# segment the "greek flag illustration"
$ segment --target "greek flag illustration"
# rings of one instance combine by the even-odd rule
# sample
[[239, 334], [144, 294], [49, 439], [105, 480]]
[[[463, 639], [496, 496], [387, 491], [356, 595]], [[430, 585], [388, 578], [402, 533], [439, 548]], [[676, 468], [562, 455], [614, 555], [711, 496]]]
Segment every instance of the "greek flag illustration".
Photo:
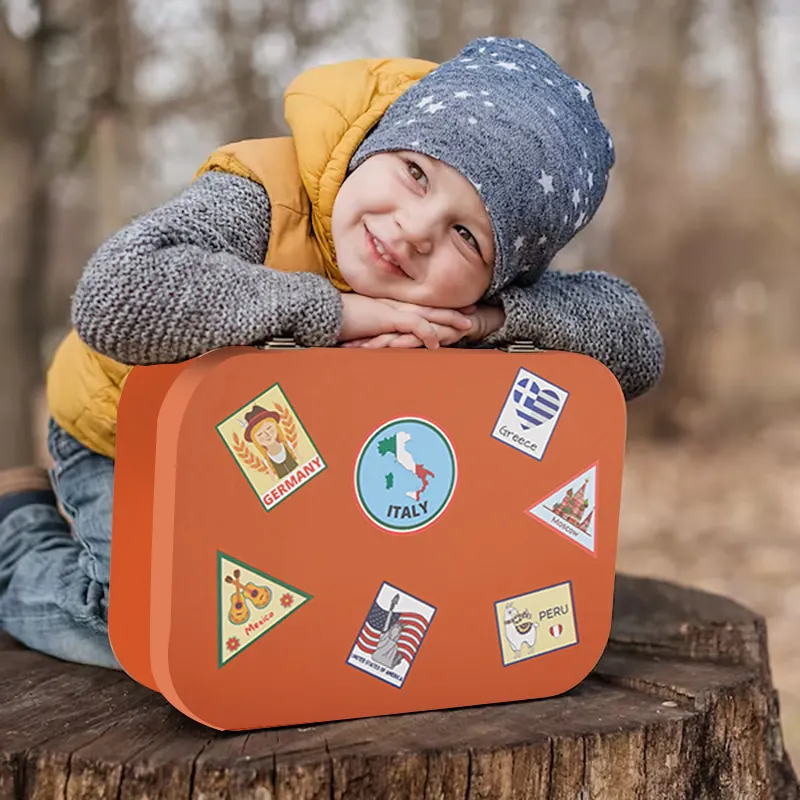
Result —
[[561, 407], [561, 399], [554, 389], [542, 387], [533, 376], [526, 376], [518, 380], [514, 387], [512, 394], [516, 408], [516, 412], [523, 430], [528, 430], [533, 426], [538, 426], [552, 419], [559, 411]]
[[493, 438], [536, 460], [542, 459], [569, 397], [569, 393], [561, 387], [523, 368], [519, 368], [506, 397], [492, 433]]

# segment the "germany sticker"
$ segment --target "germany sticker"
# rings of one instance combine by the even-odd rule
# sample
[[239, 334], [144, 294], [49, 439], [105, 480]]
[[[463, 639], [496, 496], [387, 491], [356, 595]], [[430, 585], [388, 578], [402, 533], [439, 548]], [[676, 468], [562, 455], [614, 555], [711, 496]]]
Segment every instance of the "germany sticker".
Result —
[[529, 508], [525, 512], [592, 554], [596, 556], [596, 535], [597, 462], [590, 467], [560, 486], [557, 490]]
[[444, 512], [452, 498], [457, 482], [457, 460], [453, 446], [443, 431], [431, 421], [413, 417], [404, 417], [389, 421], [370, 434], [363, 445], [357, 458], [354, 476], [354, 488], [359, 505], [369, 520], [384, 530], [397, 534], [414, 533], [428, 526]]
[[218, 587], [219, 607], [218, 614], [219, 664], [220, 668], [296, 611], [312, 597], [308, 594], [221, 552], [218, 552]]
[[370, 608], [348, 657], [347, 663], [377, 678], [398, 688], [402, 687], [415, 660], [434, 616], [436, 608], [384, 581]]
[[276, 383], [215, 427], [240, 469], [260, 499], [264, 508], [270, 511], [324, 470], [327, 466], [280, 386]]
[[542, 459], [569, 396], [566, 390], [523, 368], [519, 368], [492, 432], [492, 437], [530, 457], [538, 460]]
[[569, 581], [496, 602], [495, 607], [503, 666], [506, 666], [578, 644], [579, 640], [572, 593], [572, 585]]

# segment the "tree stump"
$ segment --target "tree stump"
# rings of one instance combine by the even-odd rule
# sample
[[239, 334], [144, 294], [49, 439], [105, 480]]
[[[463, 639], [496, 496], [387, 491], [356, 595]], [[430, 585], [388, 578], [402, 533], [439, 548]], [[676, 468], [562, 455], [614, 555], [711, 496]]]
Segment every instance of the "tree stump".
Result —
[[545, 700], [237, 734], [214, 732], [184, 717], [159, 696], [119, 673], [60, 662], [21, 647], [0, 636], [0, 796], [4, 798], [203, 798], [302, 800], [405, 798], [476, 800], [480, 798], [547, 798], [554, 800], [678, 800], [685, 798], [732, 800], [792, 800], [800, 797], [797, 780], [782, 743], [777, 697], [772, 685], [764, 620], [731, 600], [661, 582], [618, 575], [612, 640], [594, 672], [577, 688], [562, 696]]

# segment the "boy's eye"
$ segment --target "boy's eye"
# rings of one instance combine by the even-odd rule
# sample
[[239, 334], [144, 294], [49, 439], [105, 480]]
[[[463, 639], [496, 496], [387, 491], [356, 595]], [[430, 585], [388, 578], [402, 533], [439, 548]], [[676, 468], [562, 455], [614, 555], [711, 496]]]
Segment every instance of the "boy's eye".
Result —
[[415, 181], [419, 182], [423, 178], [427, 186], [427, 177], [424, 172], [419, 166], [419, 165], [412, 161], [407, 162], [408, 167], [408, 171], [411, 176]]
[[480, 248], [476, 238], [468, 229], [460, 225], [456, 225], [456, 229], [460, 236], [465, 239], [465, 241], [479, 253], [477, 254], [481, 254]]

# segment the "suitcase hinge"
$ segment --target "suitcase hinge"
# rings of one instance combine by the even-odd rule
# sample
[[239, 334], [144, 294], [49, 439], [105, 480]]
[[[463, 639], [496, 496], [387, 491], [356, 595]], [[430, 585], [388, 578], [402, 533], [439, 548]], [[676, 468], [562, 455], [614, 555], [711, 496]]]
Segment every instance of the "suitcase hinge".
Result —
[[500, 347], [498, 349], [504, 352], [511, 353], [520, 353], [543, 352], [543, 349], [535, 346], [531, 341], [520, 340]]
[[268, 350], [279, 350], [302, 349], [307, 349], [299, 345], [291, 337], [277, 337], [272, 339], [269, 339], [260, 344], [256, 345], [257, 349]]

